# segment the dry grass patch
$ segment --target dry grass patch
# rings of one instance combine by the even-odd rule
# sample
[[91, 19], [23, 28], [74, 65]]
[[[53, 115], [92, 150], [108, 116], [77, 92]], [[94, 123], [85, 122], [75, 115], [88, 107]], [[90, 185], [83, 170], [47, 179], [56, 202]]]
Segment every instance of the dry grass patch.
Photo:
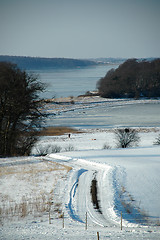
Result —
[[23, 178], [25, 174], [31, 174], [30, 178], [31, 177], [32, 177], [39, 173], [48, 172], [50, 172], [60, 170], [67, 170], [68, 173], [71, 169], [71, 167], [56, 163], [57, 162], [47, 161], [43, 161], [42, 159], [42, 162], [39, 162], [35, 164], [29, 164], [21, 166], [10, 166], [0, 167], [0, 177], [7, 175], [14, 175], [12, 174], [22, 175]]
[[49, 211], [50, 207], [50, 196], [46, 191], [46, 193], [35, 195], [26, 196], [22, 196], [21, 200], [18, 202], [17, 202], [13, 200], [8, 196], [5, 196], [5, 200], [3, 197], [1, 200], [2, 202], [0, 208], [0, 218], [3, 219], [11, 219], [14, 217], [23, 218], [29, 215], [31, 215], [35, 217], [40, 216]]
[[[17, 160], [14, 165], [4, 166], [0, 167], [0, 222], [2, 223], [8, 219], [12, 220], [15, 218], [23, 218], [29, 216], [33, 219], [39, 217], [48, 216], [48, 211], [54, 212], [54, 209], [58, 209], [56, 213], [61, 214], [61, 192], [56, 193], [55, 191], [57, 183], [58, 184], [64, 185], [66, 175], [72, 168], [68, 166], [57, 163], [52, 161], [48, 161], [42, 158], [37, 158], [34, 162]], [[57, 201], [60, 202], [56, 205]], [[18, 162], [20, 164], [15, 164]]]
[[45, 160], [43, 160], [47, 162], [46, 163], [50, 164], [54, 164], [55, 168], [55, 170], [66, 170], [67, 172], [67, 173], [72, 170], [72, 167], [66, 165], [51, 161], [47, 160], [48, 161]]
[[81, 132], [75, 129], [67, 127], [46, 127], [48, 128], [44, 128], [39, 134], [41, 136], [56, 136], [63, 135], [69, 133], [67, 134], [76, 133], [81, 133]]

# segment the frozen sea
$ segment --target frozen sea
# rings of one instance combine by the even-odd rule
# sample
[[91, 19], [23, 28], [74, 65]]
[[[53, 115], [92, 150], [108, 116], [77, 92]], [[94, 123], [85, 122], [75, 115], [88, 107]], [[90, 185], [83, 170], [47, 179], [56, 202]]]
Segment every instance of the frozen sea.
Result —
[[[79, 128], [83, 129], [87, 128], [101, 128], [124, 127], [160, 127], [160, 104], [146, 103], [138, 104], [135, 100], [134, 104], [118, 104], [109, 106], [105, 105], [92, 106], [88, 108], [63, 112], [58, 115], [52, 117], [48, 119], [47, 124], [53, 126], [67, 126]], [[105, 76], [108, 71], [112, 68], [117, 68], [119, 65], [99, 65], [95, 66], [82, 68], [70, 69], [53, 69], [33, 70], [34, 73], [39, 75], [41, 81], [47, 84], [46, 91], [42, 95], [42, 97], [47, 98], [77, 96], [83, 94], [89, 90], [91, 91], [96, 89], [96, 83], [100, 78]]]
[[113, 106], [103, 105], [98, 106], [94, 106], [90, 108], [76, 110], [66, 112], [62, 112], [61, 114], [54, 116], [48, 121], [49, 125], [60, 126], [67, 126], [74, 127], [80, 129], [90, 129], [99, 128], [106, 129], [104, 128], [123, 127], [160, 127], [160, 103], [136, 103], [136, 101], [131, 104], [126, 104], [118, 106], [117, 105]]

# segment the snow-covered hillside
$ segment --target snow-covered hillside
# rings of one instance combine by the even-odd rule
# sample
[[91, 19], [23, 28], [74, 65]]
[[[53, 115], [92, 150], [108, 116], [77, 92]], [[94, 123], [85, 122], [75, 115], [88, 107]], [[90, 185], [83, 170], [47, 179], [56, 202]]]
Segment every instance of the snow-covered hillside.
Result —
[[[10, 158], [0, 159], [0, 240], [43, 239], [89, 240], [97, 239], [97, 231], [100, 239], [126, 240], [145, 239], [160, 239], [160, 189], [159, 185], [160, 179], [160, 145], [154, 145], [155, 139], [160, 135], [159, 113], [156, 112], [160, 103], [160, 100], [134, 100], [124, 99], [118, 100], [95, 97], [80, 98], [58, 99], [50, 102], [45, 105], [48, 115], [48, 126], [60, 124], [66, 126], [70, 126], [80, 129], [82, 133], [65, 134], [61, 136], [42, 136], [32, 150], [33, 156], [28, 157]], [[138, 147], [123, 149], [117, 149], [114, 131], [115, 126], [132, 127], [137, 128], [140, 139]], [[136, 113], [136, 106], [140, 106], [141, 112]], [[48, 155], [36, 156], [38, 154], [43, 154], [47, 151]], [[122, 231], [121, 228], [121, 213], [122, 215]], [[115, 110], [109, 112], [109, 108]], [[110, 122], [107, 128], [106, 122]], [[117, 123], [113, 121], [116, 117]], [[128, 117], [128, 108], [130, 113]]]
[[[2, 200], [1, 209], [5, 203], [6, 199], [10, 205], [14, 201], [21, 203], [21, 199], [26, 199], [31, 205], [30, 195], [33, 201], [40, 198], [45, 200], [37, 202], [40, 206], [47, 202], [51, 202], [51, 224], [49, 224], [47, 206], [44, 212], [40, 209], [38, 213], [32, 205], [32, 211], [25, 216], [2, 218], [1, 221], [0, 239], [54, 239], [97, 239], [97, 231], [102, 239], [160, 239], [160, 234], [159, 230], [160, 208], [159, 202], [160, 196], [160, 190], [159, 186], [160, 178], [160, 147], [152, 144], [159, 133], [158, 129], [154, 131], [142, 129], [139, 134], [141, 138], [140, 146], [136, 148], [124, 149], [116, 149], [115, 144], [114, 135], [111, 130], [96, 130], [79, 134], [72, 134], [70, 138], [66, 135], [53, 137], [43, 137], [37, 145], [44, 145], [51, 144], [63, 147], [60, 153], [52, 154], [42, 157], [1, 159], [0, 169], [2, 169], [0, 182], [1, 196]], [[120, 229], [121, 217], [121, 211], [123, 218], [123, 230]], [[64, 212], [64, 229], [63, 227], [62, 212]], [[104, 145], [110, 146], [110, 149], [105, 149]], [[87, 231], [86, 228], [86, 211], [87, 213]], [[36, 194], [37, 198], [32, 197]]]

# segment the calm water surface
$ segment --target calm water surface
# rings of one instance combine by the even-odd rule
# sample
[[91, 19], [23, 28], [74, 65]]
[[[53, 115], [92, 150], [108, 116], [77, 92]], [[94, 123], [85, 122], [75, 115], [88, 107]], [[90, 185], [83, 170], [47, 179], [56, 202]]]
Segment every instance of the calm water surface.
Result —
[[100, 78], [105, 76], [108, 71], [112, 68], [115, 68], [119, 66], [117, 65], [104, 65], [100, 66], [96, 66], [83, 68], [69, 69], [61, 69], [33, 70], [32, 72], [39, 75], [40, 80], [45, 83], [47, 84], [47, 86], [46, 90], [41, 96], [45, 98], [61, 97], [76, 96], [83, 94], [87, 91], [91, 91], [96, 89], [96, 84], [97, 82]]

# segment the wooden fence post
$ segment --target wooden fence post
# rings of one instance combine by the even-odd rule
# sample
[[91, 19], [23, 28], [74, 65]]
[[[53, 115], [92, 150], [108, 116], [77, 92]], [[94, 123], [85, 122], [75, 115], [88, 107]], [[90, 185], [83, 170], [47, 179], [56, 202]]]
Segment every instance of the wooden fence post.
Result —
[[87, 230], [87, 211], [86, 214], [86, 219], [85, 230]]
[[51, 220], [50, 213], [50, 209], [49, 211], [49, 224], [51, 224]]
[[122, 229], [122, 211], [121, 213], [121, 231]]
[[99, 232], [97, 232], [97, 240], [99, 240]]
[[63, 229], [64, 227], [64, 211], [62, 215], [63, 221]]

